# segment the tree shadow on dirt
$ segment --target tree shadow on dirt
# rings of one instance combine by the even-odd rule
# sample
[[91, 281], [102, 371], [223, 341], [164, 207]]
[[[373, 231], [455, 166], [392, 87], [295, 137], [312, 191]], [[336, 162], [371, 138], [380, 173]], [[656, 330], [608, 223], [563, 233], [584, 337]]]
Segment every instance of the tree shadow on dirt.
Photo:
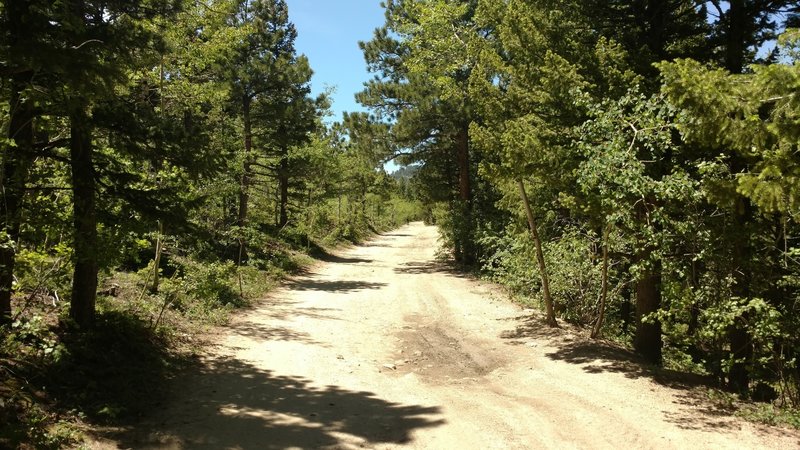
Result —
[[329, 346], [312, 338], [308, 333], [281, 326], [273, 326], [255, 321], [241, 322], [230, 328], [231, 332], [236, 335], [264, 342], [271, 341], [290, 341], [325, 347]]
[[394, 272], [400, 274], [426, 274], [443, 273], [462, 278], [466, 276], [464, 272], [457, 269], [452, 262], [448, 261], [432, 260], [434, 261], [427, 260], [429, 261], [412, 261], [404, 263], [399, 266], [394, 268]]
[[[718, 385], [713, 377], [666, 369], [649, 364], [634, 352], [608, 341], [590, 339], [586, 336], [574, 333], [578, 329], [549, 328], [541, 318], [528, 316], [508, 319], [517, 323], [517, 327], [501, 334], [502, 338], [508, 339], [510, 345], [523, 345], [535, 340], [543, 341], [556, 349], [544, 355], [551, 360], [562, 361], [579, 366], [583, 371], [591, 374], [608, 373], [619, 373], [630, 379], [645, 378], [676, 391], [674, 403], [682, 407], [679, 411], [664, 411], [665, 419], [683, 429], [707, 431], [721, 429], [739, 429], [742, 425], [733, 416], [737, 408], [733, 405], [712, 401], [708, 395], [709, 389]], [[583, 334], [589, 330], [581, 330]], [[778, 431], [770, 429], [771, 433]]]
[[400, 404], [378, 398], [374, 393], [348, 390], [338, 386], [317, 386], [304, 377], [280, 376], [268, 370], [261, 370], [245, 362], [230, 358], [219, 358], [204, 362], [202, 367], [176, 381], [177, 398], [170, 402], [173, 406], [143, 421], [102, 437], [116, 441], [121, 448], [235, 448], [239, 449], [316, 448], [342, 445], [345, 434], [349, 443], [364, 446], [407, 443], [412, 441], [412, 431], [444, 425], [440, 407]]
[[387, 283], [377, 282], [358, 281], [340, 280], [328, 281], [312, 279], [299, 279], [286, 282], [286, 287], [291, 290], [298, 291], [318, 291], [334, 293], [350, 293], [364, 290], [377, 289], [387, 286]]
[[312, 339], [308, 333], [296, 330], [286, 326], [277, 325], [271, 321], [264, 323], [264, 317], [281, 321], [290, 321], [299, 317], [321, 320], [342, 320], [330, 314], [341, 310], [337, 308], [324, 308], [303, 306], [300, 302], [282, 299], [271, 299], [269, 307], [258, 309], [254, 316], [246, 315], [236, 320], [228, 327], [231, 332], [237, 335], [263, 341], [294, 341], [326, 347], [327, 345]]
[[389, 248], [393, 248], [397, 246], [391, 244], [395, 241], [368, 241], [366, 242], [362, 242], [357, 245], [360, 247], [370, 247]]
[[[267, 308], [251, 308], [251, 311], [257, 311], [258, 316], [266, 316], [274, 319], [283, 320], [290, 320], [298, 317], [302, 317], [323, 320], [340, 320], [339, 318], [332, 315], [331, 314], [342, 310], [338, 308], [326, 308], [305, 306], [302, 302], [290, 300], [285, 298], [274, 298], [266, 299], [264, 304], [268, 304]], [[246, 318], [240, 322], [248, 322]]]
[[[705, 392], [701, 389], [692, 389], [677, 395], [678, 399], [678, 404], [688, 407], [688, 409], [680, 412], [665, 412], [665, 416], [667, 421], [675, 424], [682, 429], [705, 431], [712, 429], [721, 429], [732, 428], [732, 418], [736, 412], [736, 408], [730, 405], [724, 405], [710, 401]], [[692, 413], [687, 414], [687, 410]]]
[[354, 257], [345, 257], [333, 254], [320, 249], [320, 250], [312, 252], [311, 256], [316, 259], [323, 262], [338, 264], [368, 264], [373, 262], [373, 260], [369, 259]]
[[611, 372], [620, 373], [629, 378], [648, 378], [662, 385], [677, 389], [687, 389], [712, 383], [712, 378], [657, 367], [648, 364], [640, 357], [631, 351], [603, 341], [577, 340], [562, 346], [556, 351], [545, 355], [554, 360], [564, 361], [572, 364], [581, 365], [583, 370], [588, 373], [596, 373]]
[[[556, 347], [555, 351], [545, 354], [548, 358], [581, 366], [586, 373], [600, 373], [607, 372], [620, 373], [629, 378], [648, 378], [662, 385], [678, 389], [687, 389], [699, 386], [707, 385], [713, 381], [711, 378], [662, 368], [651, 365], [634, 352], [609, 341], [590, 339], [586, 336], [579, 335], [575, 331], [549, 327], [538, 317], [517, 318], [518, 324], [516, 329], [503, 333], [501, 337], [510, 340], [512, 344], [521, 344], [526, 340], [541, 339]], [[581, 330], [583, 334], [589, 330]]]

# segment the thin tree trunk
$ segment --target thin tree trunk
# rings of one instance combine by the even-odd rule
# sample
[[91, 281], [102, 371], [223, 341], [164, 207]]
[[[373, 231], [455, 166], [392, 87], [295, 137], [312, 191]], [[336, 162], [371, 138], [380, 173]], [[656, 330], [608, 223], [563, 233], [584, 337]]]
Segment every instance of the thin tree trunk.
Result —
[[70, 117], [71, 125], [70, 158], [72, 177], [75, 262], [70, 310], [70, 316], [80, 328], [92, 327], [95, 319], [95, 310], [98, 266], [97, 257], [97, 237], [95, 201], [95, 176], [90, 124], [83, 107], [77, 107]]
[[[7, 240], [0, 245], [0, 325], [10, 322], [12, 315], [11, 300], [12, 296], [16, 251], [19, 238], [22, 205], [29, 172], [33, 159], [33, 136], [34, 104], [26, 96], [26, 91], [29, 87], [33, 72], [26, 70], [22, 70], [11, 76], [8, 118], [9, 124], [8, 137], [16, 147], [5, 146], [2, 158], [2, 171], [0, 181], [0, 213], [0, 231], [5, 232]], [[13, 49], [20, 45], [27, 45], [31, 27], [26, 22], [30, 6], [27, 2], [7, 2], [5, 9], [8, 27], [10, 48]]]
[[0, 245], [0, 325], [9, 323], [12, 315], [11, 302], [12, 297], [16, 250], [19, 238], [22, 205], [28, 174], [33, 157], [33, 124], [34, 114], [32, 102], [26, 99], [24, 93], [31, 75], [29, 71], [14, 76], [12, 83], [12, 91], [10, 100], [9, 139], [15, 143], [15, 147], [6, 146], [3, 156], [2, 179], [0, 179], [0, 193], [2, 197], [0, 223], [0, 230], [5, 231], [7, 241]]
[[243, 101], [244, 144], [243, 167], [240, 183], [239, 198], [239, 206], [237, 219], [237, 223], [240, 227], [245, 226], [248, 217], [249, 195], [251, 180], [251, 162], [250, 162], [252, 146], [252, 135], [250, 111], [250, 102], [248, 97], [245, 97]]
[[[248, 95], [244, 95], [242, 100], [244, 135], [244, 144], [243, 167], [240, 183], [239, 196], [239, 205], [237, 219], [237, 225], [241, 228], [246, 227], [249, 210], [249, 196], [251, 181], [251, 168], [252, 134], [251, 116], [250, 113], [251, 100]], [[240, 245], [237, 265], [241, 265], [243, 260], [247, 259], [246, 240], [241, 236], [239, 240]]]
[[541, 242], [538, 232], [536, 223], [529, 202], [525, 188], [522, 180], [518, 180], [518, 186], [520, 194], [526, 213], [531, 235], [535, 245], [538, 267], [541, 275], [542, 289], [546, 312], [546, 321], [549, 326], [554, 327], [558, 327], [555, 315], [554, 307], [549, 286], [549, 280], [546, 268], [545, 260], [543, 254]]
[[457, 158], [459, 193], [459, 202], [455, 214], [461, 216], [455, 231], [454, 242], [454, 247], [455, 258], [466, 267], [472, 265], [477, 257], [472, 240], [472, 192], [470, 172], [470, 155], [468, 125], [466, 122], [456, 134], [455, 139]]
[[[163, 235], [164, 229], [163, 224], [159, 219], [157, 222], [157, 234], [155, 242], [155, 249], [153, 275], [152, 274], [153, 281], [150, 289], [152, 293], [157, 293], [159, 289], [160, 277], [160, 265], [163, 243]], [[163, 119], [164, 107], [164, 82], [165, 78], [164, 61], [164, 56], [162, 53], [161, 57], [159, 71], [159, 116]], [[162, 151], [163, 149], [163, 141], [159, 139], [158, 145]], [[157, 186], [160, 183], [156, 182]], [[155, 169], [157, 172], [157, 167]]]
[[607, 300], [608, 288], [608, 268], [609, 264], [608, 253], [608, 243], [611, 226], [610, 224], [605, 227], [603, 234], [602, 264], [601, 283], [601, 292], [599, 310], [597, 320], [592, 331], [591, 336], [592, 340], [598, 338], [604, 321]]
[[159, 288], [160, 278], [160, 265], [161, 257], [163, 249], [163, 237], [164, 229], [162, 221], [158, 220], [158, 226], [157, 235], [155, 245], [154, 265], [153, 272], [153, 281], [150, 290], [154, 293], [158, 292]]
[[468, 126], [464, 126], [458, 133], [456, 137], [459, 183], [459, 199], [463, 202], [468, 203], [471, 199], [470, 163]]
[[279, 227], [284, 227], [288, 222], [288, 200], [289, 178], [288, 172], [289, 170], [288, 156], [285, 155], [281, 157], [279, 167], [278, 176], [280, 195], [280, 200]]

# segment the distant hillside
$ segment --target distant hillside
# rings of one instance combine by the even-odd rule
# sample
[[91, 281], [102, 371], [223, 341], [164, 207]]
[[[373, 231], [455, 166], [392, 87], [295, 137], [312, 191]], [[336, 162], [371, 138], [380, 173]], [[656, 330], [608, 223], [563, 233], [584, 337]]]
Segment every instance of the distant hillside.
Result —
[[403, 179], [408, 180], [414, 177], [419, 170], [419, 166], [405, 166], [390, 174], [393, 178], [398, 179]]

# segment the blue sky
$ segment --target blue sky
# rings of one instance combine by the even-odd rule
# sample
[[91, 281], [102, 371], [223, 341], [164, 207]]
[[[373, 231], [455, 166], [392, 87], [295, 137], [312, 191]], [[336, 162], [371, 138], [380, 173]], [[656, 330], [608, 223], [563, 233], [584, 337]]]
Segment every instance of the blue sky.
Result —
[[295, 44], [297, 52], [307, 55], [314, 73], [312, 88], [314, 94], [323, 92], [326, 86], [332, 86], [336, 88], [333, 98], [332, 110], [334, 114], [331, 120], [341, 120], [342, 112], [347, 111], [351, 112], [364, 110], [355, 101], [354, 94], [363, 89], [363, 83], [371, 77], [367, 72], [362, 52], [358, 46], [358, 41], [367, 41], [371, 39], [375, 28], [382, 26], [384, 22], [383, 10], [380, 6], [380, 0], [287, 0], [291, 22], [295, 24], [298, 34]]

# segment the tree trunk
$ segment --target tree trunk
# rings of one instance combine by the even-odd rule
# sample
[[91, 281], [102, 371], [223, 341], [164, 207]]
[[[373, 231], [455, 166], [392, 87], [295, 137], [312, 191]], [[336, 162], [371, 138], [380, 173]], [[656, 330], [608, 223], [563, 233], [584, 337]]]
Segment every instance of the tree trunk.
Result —
[[518, 180], [518, 186], [520, 194], [526, 213], [531, 235], [535, 245], [538, 267], [541, 275], [542, 289], [546, 312], [546, 321], [549, 326], [554, 327], [558, 327], [555, 315], [554, 306], [550, 291], [548, 274], [547, 273], [545, 260], [543, 254], [541, 242], [538, 232], [536, 223], [529, 202], [525, 188], [522, 180]]
[[158, 226], [157, 235], [155, 243], [155, 254], [154, 256], [153, 281], [150, 289], [153, 293], [157, 293], [159, 289], [160, 279], [160, 267], [163, 248], [163, 237], [164, 229], [162, 221], [158, 220]]
[[341, 217], [342, 215], [342, 198], [341, 187], [340, 187], [337, 194], [338, 198], [337, 213], [337, 226], [340, 226], [342, 221]]
[[94, 325], [98, 267], [97, 256], [97, 237], [95, 201], [95, 174], [93, 162], [93, 152], [89, 120], [83, 107], [77, 107], [70, 117], [71, 123], [70, 158], [72, 177], [75, 264], [72, 287], [72, 295], [70, 309], [70, 317], [83, 329]]
[[661, 296], [661, 289], [660, 264], [653, 264], [656, 266], [643, 275], [636, 283], [636, 331], [633, 344], [635, 351], [645, 357], [648, 362], [655, 364], [662, 364], [662, 331], [659, 320], [645, 322], [641, 319], [650, 314], [655, 313], [660, 308]]
[[459, 131], [456, 137], [459, 183], [459, 199], [463, 202], [468, 203], [471, 199], [470, 162], [468, 125], [464, 125]]
[[[251, 99], [248, 95], [244, 95], [242, 99], [244, 135], [244, 145], [243, 166], [239, 189], [239, 205], [237, 219], [237, 225], [241, 228], [245, 227], [247, 223], [249, 208], [249, 196], [251, 181], [251, 168], [252, 132], [251, 117], [250, 113]], [[246, 241], [242, 235], [239, 239], [239, 253], [237, 265], [241, 265], [243, 260], [247, 259]]]
[[249, 195], [251, 180], [251, 169], [252, 129], [250, 113], [250, 97], [244, 96], [242, 105], [243, 109], [244, 141], [243, 170], [240, 181], [239, 200], [239, 207], [237, 219], [237, 224], [241, 227], [245, 226], [248, 217]]
[[726, 43], [725, 41], [725, 68], [730, 72], [734, 74], [739, 74], [743, 72], [746, 51], [745, 44], [745, 40], [746, 26], [748, 21], [745, 0], [731, 0], [729, 3]]
[[32, 102], [27, 100], [24, 93], [33, 74], [26, 72], [15, 75], [12, 79], [9, 118], [9, 139], [15, 143], [15, 147], [6, 146], [3, 156], [2, 180], [0, 178], [0, 192], [2, 196], [0, 224], [0, 230], [5, 231], [7, 240], [0, 245], [0, 325], [9, 323], [12, 315], [11, 302], [16, 251], [19, 235], [22, 205], [28, 174], [33, 158], [33, 126], [34, 112]]
[[472, 265], [475, 261], [477, 255], [472, 240], [472, 191], [470, 173], [470, 156], [468, 124], [464, 124], [459, 130], [455, 138], [457, 157], [459, 193], [459, 203], [455, 213], [461, 216], [457, 222], [454, 238], [456, 260], [466, 266]]
[[[748, 225], [753, 219], [753, 209], [749, 199], [743, 198], [741, 210], [734, 213], [736, 226], [741, 235], [741, 239], [734, 243], [734, 276], [735, 280], [734, 293], [739, 298], [746, 299], [750, 297], [751, 269], [749, 262], [752, 257], [752, 249], [749, 243]], [[728, 26], [725, 46], [725, 68], [733, 74], [740, 74], [744, 71], [746, 49], [745, 42], [746, 24], [752, 19], [747, 16], [745, 0], [731, 0], [729, 4], [728, 19]], [[747, 394], [749, 390], [750, 375], [747, 368], [752, 356], [752, 340], [744, 324], [734, 323], [728, 331], [728, 340], [730, 347], [730, 355], [734, 360], [728, 373], [728, 389], [741, 394]], [[732, 172], [739, 173], [747, 171], [746, 162], [740, 157], [734, 156], [732, 163]]]
[[749, 362], [752, 357], [752, 345], [751, 338], [744, 324], [733, 324], [728, 333], [728, 340], [730, 347], [731, 357], [735, 359], [728, 372], [728, 388], [732, 391], [746, 396], [749, 392], [750, 375], [748, 370]]
[[611, 225], [607, 225], [604, 230], [603, 235], [602, 264], [601, 285], [601, 292], [599, 310], [597, 320], [591, 333], [591, 338], [594, 339], [598, 338], [604, 321], [608, 290], [608, 268], [609, 264], [608, 255], [608, 241], [611, 228]]
[[[733, 252], [733, 274], [735, 282], [733, 289], [733, 295], [741, 299], [748, 300], [752, 295], [752, 271], [753, 247], [750, 242], [752, 228], [750, 224], [754, 219], [754, 209], [748, 198], [741, 198], [741, 209], [734, 214], [735, 225], [737, 232]], [[728, 372], [728, 388], [732, 391], [740, 394], [747, 395], [749, 391], [750, 375], [748, 368], [752, 364], [753, 350], [752, 339], [746, 323], [748, 318], [745, 316], [731, 325], [728, 331], [728, 341], [730, 348], [730, 357], [735, 359]], [[734, 170], [738, 173], [745, 171], [742, 162], [737, 160], [734, 164]]]
[[279, 227], [284, 227], [288, 222], [288, 201], [289, 179], [288, 170], [289, 172], [289, 167], [288, 156], [285, 155], [281, 157], [279, 165], [278, 178], [280, 194], [280, 202]]

